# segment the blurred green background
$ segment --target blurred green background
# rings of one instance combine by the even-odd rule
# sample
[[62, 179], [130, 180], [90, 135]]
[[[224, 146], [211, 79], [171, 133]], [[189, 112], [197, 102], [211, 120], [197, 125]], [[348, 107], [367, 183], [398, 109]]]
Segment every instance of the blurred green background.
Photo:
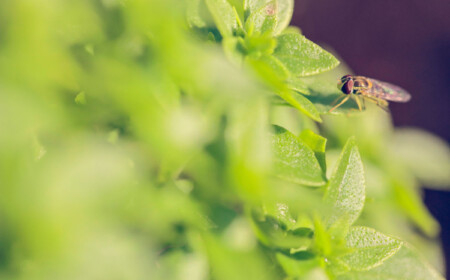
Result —
[[[327, 138], [327, 166], [332, 167], [347, 139], [355, 134], [366, 171], [367, 189], [366, 207], [358, 223], [399, 237], [415, 245], [433, 265], [442, 271], [442, 258], [437, 237], [440, 228], [420, 200], [419, 181], [436, 186], [448, 185], [448, 146], [435, 136], [414, 129], [394, 130], [389, 116], [371, 106], [363, 116], [323, 116], [324, 122], [321, 126], [291, 107], [273, 105], [267, 83], [253, 71], [238, 67], [227, 59], [219, 45], [203, 38], [189, 29], [185, 19], [186, 1], [133, 0], [73, 1], [41, 0], [2, 0], [0, 7], [0, 279], [211, 279], [279, 279], [283, 273], [264, 246], [260, 244], [248, 214], [249, 209], [260, 206], [261, 201], [272, 206], [282, 200], [301, 222], [301, 214], [320, 207], [320, 191], [295, 185], [270, 176], [272, 157], [268, 135], [271, 123], [281, 125], [296, 134], [308, 128]], [[333, 81], [349, 69], [344, 65], [333, 72], [305, 81], [320, 89], [322, 80]], [[421, 149], [424, 145], [431, 147], [425, 154]]]

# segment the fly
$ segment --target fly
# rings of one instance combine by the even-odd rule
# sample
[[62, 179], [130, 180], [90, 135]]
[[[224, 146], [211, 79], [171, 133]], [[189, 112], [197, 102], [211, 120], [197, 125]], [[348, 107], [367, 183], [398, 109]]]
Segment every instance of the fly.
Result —
[[340, 102], [328, 111], [331, 112], [353, 97], [357, 104], [360, 111], [365, 110], [365, 100], [375, 103], [388, 113], [388, 101], [399, 102], [408, 102], [412, 96], [407, 91], [397, 86], [384, 82], [361, 76], [344, 75], [340, 80], [337, 87], [345, 94], [337, 99], [333, 103], [333, 105]]

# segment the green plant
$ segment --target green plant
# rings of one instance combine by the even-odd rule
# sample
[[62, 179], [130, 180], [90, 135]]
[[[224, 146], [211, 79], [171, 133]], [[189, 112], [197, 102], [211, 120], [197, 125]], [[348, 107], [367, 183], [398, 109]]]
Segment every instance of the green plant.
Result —
[[348, 71], [334, 56], [303, 36], [300, 30], [289, 25], [294, 0], [182, 0], [34, 1], [17, 0], [0, 2], [0, 149], [0, 275], [5, 279], [365, 279], [443, 279], [433, 266], [441, 270], [442, 257], [436, 237], [439, 227], [421, 202], [419, 182], [438, 187], [449, 186], [449, 150], [445, 143], [433, 136], [415, 129], [393, 129], [389, 116], [377, 108], [369, 107], [365, 112], [354, 112], [357, 106], [349, 102], [329, 114], [330, 104], [340, 94], [335, 80]]

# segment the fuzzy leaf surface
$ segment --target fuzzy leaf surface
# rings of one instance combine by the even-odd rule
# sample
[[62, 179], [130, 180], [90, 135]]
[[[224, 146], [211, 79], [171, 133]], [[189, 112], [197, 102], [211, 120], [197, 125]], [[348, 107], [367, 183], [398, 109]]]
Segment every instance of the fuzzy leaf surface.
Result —
[[361, 271], [368, 270], [382, 264], [386, 260], [400, 250], [402, 243], [395, 239], [378, 232], [373, 229], [364, 227], [352, 227], [346, 238], [347, 246], [350, 248], [354, 249], [351, 253], [344, 256], [340, 259], [346, 263], [352, 270]]
[[364, 205], [365, 197], [365, 182], [363, 166], [359, 152], [354, 138], [350, 138], [347, 142], [341, 154], [336, 167], [330, 179], [324, 198], [325, 202], [330, 208], [326, 218], [328, 227], [339, 225], [344, 231], [350, 227], [356, 220], [359, 216]]
[[279, 126], [275, 126], [275, 133], [272, 137], [272, 145], [274, 160], [274, 170], [277, 177], [299, 184], [314, 186], [319, 186], [325, 184], [325, 180], [320, 166], [312, 150], [298, 138], [290, 132]]
[[337, 66], [339, 62], [335, 57], [316, 44], [307, 39], [302, 35], [294, 33], [286, 33], [288, 34], [283, 34], [277, 37], [278, 43], [277, 47], [275, 50], [274, 55], [282, 62], [283, 62], [293, 75], [302, 76], [307, 76], [321, 73], [322, 72], [330, 70]]

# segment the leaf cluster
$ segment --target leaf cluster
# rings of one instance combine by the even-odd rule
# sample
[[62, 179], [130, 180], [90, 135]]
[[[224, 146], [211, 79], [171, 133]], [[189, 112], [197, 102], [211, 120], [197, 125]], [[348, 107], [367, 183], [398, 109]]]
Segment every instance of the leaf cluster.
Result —
[[3, 131], [0, 135], [0, 279], [351, 279], [442, 279], [439, 273], [442, 257], [436, 237], [440, 228], [421, 201], [419, 184], [448, 188], [449, 148], [441, 139], [417, 129], [393, 129], [389, 116], [372, 107], [363, 112], [353, 113], [354, 104], [349, 103], [328, 114], [334, 99], [340, 95], [335, 81], [349, 70], [332, 54], [303, 36], [300, 29], [289, 26], [293, 11], [294, 0], [141, 0], [79, 1], [16, 0], [0, 2], [0, 119]]

